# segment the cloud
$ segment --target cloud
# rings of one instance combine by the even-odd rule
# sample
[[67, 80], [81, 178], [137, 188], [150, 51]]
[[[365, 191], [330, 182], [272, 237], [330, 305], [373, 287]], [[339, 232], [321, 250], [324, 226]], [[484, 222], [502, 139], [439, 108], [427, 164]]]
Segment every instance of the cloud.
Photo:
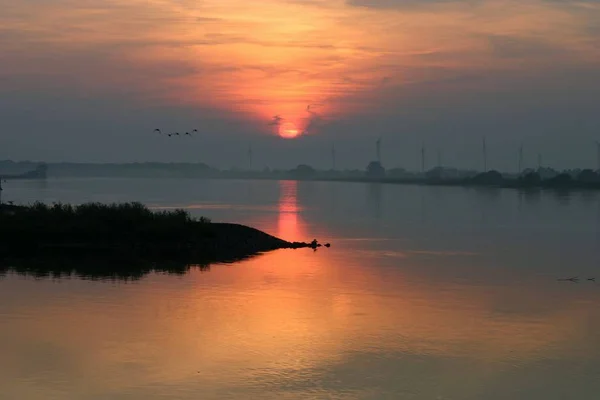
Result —
[[360, 7], [376, 9], [401, 9], [419, 7], [424, 7], [437, 4], [466, 3], [472, 3], [481, 1], [479, 0], [470, 0], [466, 1], [456, 0], [346, 0], [346, 4], [356, 7]]
[[[38, 115], [41, 124], [51, 118], [47, 131], [70, 142], [80, 133], [47, 114], [46, 108], [66, 110], [88, 104], [104, 104], [81, 113], [91, 120], [106, 120], [105, 130], [123, 121], [119, 110], [153, 110], [136, 122], [144, 127], [149, 115], [153, 125], [185, 115], [191, 126], [195, 116], [215, 128], [215, 143], [223, 138], [273, 134], [268, 125], [274, 114], [315, 133], [304, 143], [315, 143], [323, 136], [348, 135], [359, 150], [360, 137], [394, 131], [397, 136], [410, 135], [398, 127], [426, 136], [441, 137], [446, 129], [427, 120], [449, 120], [468, 135], [475, 134], [486, 124], [496, 125], [498, 115], [521, 115], [524, 109], [543, 110], [550, 88], [556, 91], [552, 95], [576, 97], [577, 108], [561, 103], [569, 112], [569, 118], [587, 119], [586, 101], [599, 102], [586, 90], [599, 89], [595, 80], [571, 82], [571, 87], [559, 86], [570, 73], [588, 76], [600, 67], [600, 9], [595, 2], [565, 2], [534, 0], [412, 1], [332, 1], [268, 0], [259, 3], [207, 1], [76, 0], [0, 0], [0, 98], [19, 99], [8, 103], [3, 115]], [[546, 117], [551, 123], [532, 117], [521, 125], [536, 132], [561, 124], [559, 106], [545, 104], [557, 114]], [[41, 132], [32, 125], [11, 117], [13, 129]], [[317, 100], [327, 105], [314, 116], [306, 112], [306, 105]], [[28, 148], [24, 138], [22, 144], [13, 145], [15, 155]], [[147, 158], [163, 157], [163, 153], [148, 148]], [[288, 160], [273, 151], [268, 156], [285, 164]], [[123, 146], [138, 152], [132, 141], [123, 140]], [[136, 121], [129, 119], [122, 124], [132, 128]], [[195, 157], [181, 148], [181, 157]], [[107, 107], [111, 102], [120, 108]], [[526, 86], [531, 79], [536, 85]]]
[[538, 38], [517, 37], [508, 35], [488, 35], [487, 38], [494, 54], [501, 58], [521, 59], [535, 57], [545, 57], [560, 56], [567, 57], [571, 50]]

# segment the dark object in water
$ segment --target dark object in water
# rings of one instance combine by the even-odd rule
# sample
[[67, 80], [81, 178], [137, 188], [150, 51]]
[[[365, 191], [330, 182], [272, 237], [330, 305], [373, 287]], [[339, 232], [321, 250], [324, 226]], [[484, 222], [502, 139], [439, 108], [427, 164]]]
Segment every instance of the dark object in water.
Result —
[[[231, 262], [276, 249], [316, 248], [319, 243], [289, 242], [244, 225], [225, 223], [212, 223], [207, 218], [193, 219], [183, 210], [155, 212], [138, 203], [115, 204], [109, 205], [94, 203], [75, 206], [60, 204], [48, 205], [37, 203], [31, 206], [0, 205], [0, 273], [3, 266], [34, 265], [27, 268], [43, 274], [46, 264], [44, 260], [81, 259], [91, 263], [94, 258], [102, 256], [110, 261], [88, 268], [95, 269], [100, 268], [105, 275], [127, 273], [127, 264], [138, 263], [142, 265], [176, 262], [175, 270], [185, 271], [185, 265]], [[115, 260], [127, 260], [127, 263], [114, 263]], [[146, 271], [151, 267], [144, 267], [141, 271]]]
[[561, 281], [565, 281], [578, 282], [579, 280], [579, 278], [577, 277], [572, 277], [570, 278], [560, 278], [556, 280]]
[[586, 279], [589, 281], [591, 281], [595, 282], [596, 280], [596, 278], [594, 277]]
[[329, 248], [331, 246], [330, 243], [322, 244], [318, 243], [317, 239], [312, 239], [314, 240], [309, 243], [311, 244], [306, 244], [314, 250], [315, 250], [320, 247], [327, 247]]

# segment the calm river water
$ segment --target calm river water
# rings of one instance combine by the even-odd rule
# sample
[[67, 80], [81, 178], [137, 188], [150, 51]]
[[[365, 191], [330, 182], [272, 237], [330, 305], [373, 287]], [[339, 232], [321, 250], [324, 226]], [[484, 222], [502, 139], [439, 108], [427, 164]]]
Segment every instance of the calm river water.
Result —
[[[600, 196], [590, 193], [568, 194], [350, 183], [270, 181], [63, 179], [45, 182], [6, 182], [3, 199], [24, 202], [140, 201], [156, 208], [181, 207], [214, 220], [246, 223], [288, 240], [331, 241], [331, 249], [277, 251], [235, 264], [211, 266], [206, 272], [195, 268], [183, 276], [150, 274], [137, 281], [98, 281], [76, 278], [38, 278], [8, 273], [0, 278], [0, 400], [208, 399], [457, 399], [521, 399], [526, 400], [599, 399], [600, 393]], [[579, 275], [578, 284], [556, 280]], [[597, 276], [599, 283], [586, 280]]]

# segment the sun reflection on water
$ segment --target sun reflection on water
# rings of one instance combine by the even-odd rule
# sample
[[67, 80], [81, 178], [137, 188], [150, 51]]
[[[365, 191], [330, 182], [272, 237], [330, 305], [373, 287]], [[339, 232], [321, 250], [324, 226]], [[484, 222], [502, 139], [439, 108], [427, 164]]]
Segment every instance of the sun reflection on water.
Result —
[[[134, 284], [64, 280], [35, 280], [8, 275], [0, 284], [0, 386], [7, 398], [40, 400], [125, 397], [133, 399], [198, 399], [246, 398], [270, 400], [316, 398], [347, 399], [456, 399], [475, 400], [591, 398], [598, 388], [596, 377], [600, 358], [600, 296], [594, 283], [565, 284], [556, 280], [547, 269], [532, 270], [528, 265], [541, 260], [536, 254], [553, 249], [544, 242], [530, 241], [523, 265], [510, 266], [511, 255], [503, 254], [502, 267], [492, 268], [490, 248], [477, 249], [477, 253], [458, 251], [411, 250], [397, 241], [369, 237], [369, 229], [358, 224], [351, 227], [369, 240], [337, 240], [331, 249], [314, 252], [308, 249], [276, 251], [235, 265], [213, 266], [209, 272], [193, 271], [182, 277], [153, 274]], [[327, 191], [314, 183], [287, 181], [264, 185], [274, 191], [254, 214], [267, 217], [262, 228], [289, 240], [305, 240], [315, 226], [326, 223], [313, 218], [316, 208], [303, 212], [309, 193], [305, 185]], [[412, 210], [419, 210], [420, 195], [405, 187], [396, 199]], [[334, 237], [350, 239], [352, 233], [343, 219], [327, 224]], [[357, 192], [351, 186], [339, 202], [354, 200]], [[448, 208], [462, 211], [461, 217], [478, 215], [474, 208]], [[381, 218], [391, 218], [390, 208], [384, 208]], [[514, 198], [507, 194], [501, 201], [511, 205]], [[546, 204], [550, 214], [557, 205], [551, 201]], [[426, 245], [434, 245], [438, 239], [427, 238]], [[232, 192], [229, 202], [238, 199], [238, 192]], [[394, 230], [396, 237], [407, 231]], [[562, 212], [576, 207], [565, 205]]]
[[278, 226], [278, 236], [286, 240], [293, 241], [305, 241], [307, 240], [303, 222], [300, 213], [301, 209], [298, 205], [298, 181], [279, 181], [279, 188], [280, 192], [279, 203]]

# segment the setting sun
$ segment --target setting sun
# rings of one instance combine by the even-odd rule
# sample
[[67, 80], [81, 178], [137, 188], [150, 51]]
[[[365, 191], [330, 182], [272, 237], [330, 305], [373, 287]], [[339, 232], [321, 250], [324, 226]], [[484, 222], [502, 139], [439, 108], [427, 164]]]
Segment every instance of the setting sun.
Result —
[[279, 133], [280, 137], [288, 139], [292, 139], [297, 137], [301, 134], [297, 127], [293, 123], [287, 122], [280, 125], [279, 129]]

